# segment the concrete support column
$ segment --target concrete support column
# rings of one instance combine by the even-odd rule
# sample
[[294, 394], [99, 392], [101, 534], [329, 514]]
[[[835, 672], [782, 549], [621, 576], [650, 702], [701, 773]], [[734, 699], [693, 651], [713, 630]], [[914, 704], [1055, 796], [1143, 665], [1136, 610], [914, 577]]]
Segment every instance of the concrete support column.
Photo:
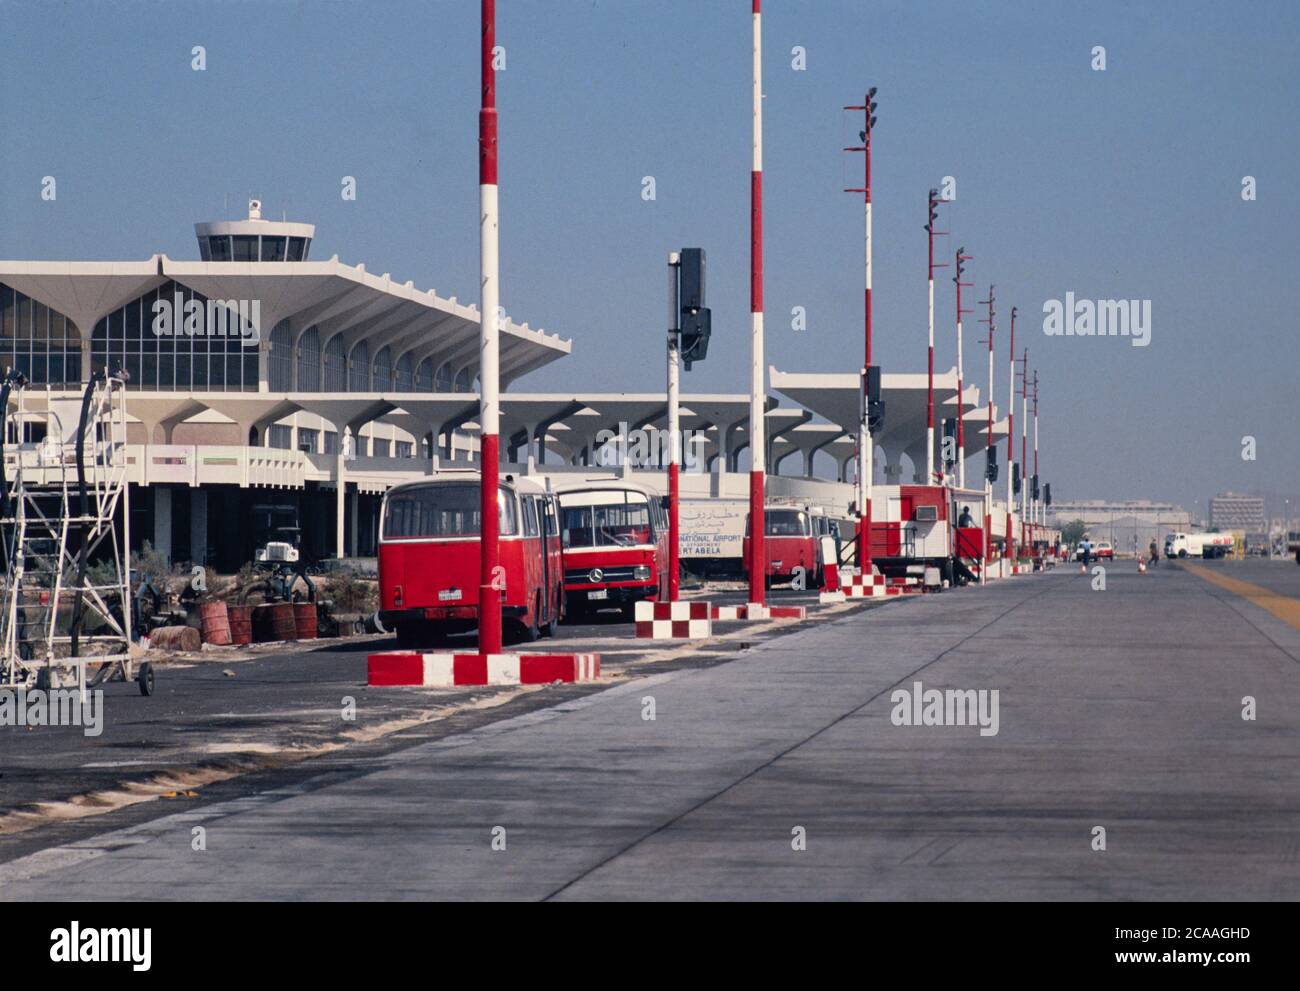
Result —
[[154, 550], [163, 555], [170, 564], [172, 556], [172, 491], [168, 486], [157, 485], [153, 486], [154, 508], [153, 533], [151, 539]]
[[884, 474], [885, 484], [890, 485], [897, 485], [901, 484], [902, 468], [901, 463], [893, 463], [884, 465]]
[[191, 556], [194, 564], [207, 565], [208, 521], [208, 492], [201, 488], [195, 487], [189, 489], [191, 510], [190, 529]]
[[359, 512], [359, 491], [351, 494], [349, 502], [349, 508], [352, 538], [350, 544], [349, 551], [350, 555], [354, 557], [358, 555], [359, 538], [358, 534]]
[[345, 537], [346, 473], [342, 441], [340, 440], [336, 461], [336, 535], [336, 557], [341, 560], [346, 556], [345, 543]]

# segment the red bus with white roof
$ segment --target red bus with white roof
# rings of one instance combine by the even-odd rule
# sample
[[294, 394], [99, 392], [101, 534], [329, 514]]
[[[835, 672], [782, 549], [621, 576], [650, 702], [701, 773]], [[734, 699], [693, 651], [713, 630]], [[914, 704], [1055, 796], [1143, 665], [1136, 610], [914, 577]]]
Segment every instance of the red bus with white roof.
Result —
[[[474, 629], [478, 624], [478, 590], [480, 579], [480, 476], [476, 470], [452, 470], [390, 488], [383, 499], [379, 545], [380, 620], [387, 629], [395, 629], [401, 646], [421, 646], [434, 642], [442, 636]], [[500, 564], [494, 583], [502, 592], [504, 625], [517, 639], [530, 640], [553, 633], [564, 612], [563, 567], [556, 498], [535, 480], [506, 475], [499, 486]]]
[[[797, 575], [803, 574], [806, 588], [820, 587], [821, 575], [817, 530], [811, 511], [799, 506], [769, 504], [765, 509], [765, 582], [769, 585], [779, 581], [792, 581]], [[747, 514], [742, 554], [743, 572], [748, 578], [749, 566], [750, 521]]]
[[559, 484], [557, 490], [564, 561], [564, 587], [567, 613], [575, 617], [607, 607], [619, 607], [629, 619], [636, 601], [666, 598], [669, 576], [668, 518], [661, 497], [650, 489], [626, 480], [591, 479]]

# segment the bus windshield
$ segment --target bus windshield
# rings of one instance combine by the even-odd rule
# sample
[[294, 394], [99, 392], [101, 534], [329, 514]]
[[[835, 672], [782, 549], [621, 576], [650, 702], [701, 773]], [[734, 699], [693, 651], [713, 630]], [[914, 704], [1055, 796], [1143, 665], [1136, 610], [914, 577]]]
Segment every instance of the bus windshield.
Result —
[[572, 505], [561, 507], [563, 544], [564, 548], [621, 547], [652, 544], [653, 534], [648, 503], [643, 500], [611, 505]]
[[[407, 487], [390, 494], [387, 501], [383, 525], [383, 538], [475, 537], [479, 535], [481, 526], [480, 485], [470, 482], [450, 482]], [[512, 491], [503, 487], [498, 492], [500, 536], [512, 536], [517, 533], [515, 501]]]
[[796, 510], [766, 510], [765, 515], [765, 533], [770, 536], [809, 536], [808, 517], [806, 513]]

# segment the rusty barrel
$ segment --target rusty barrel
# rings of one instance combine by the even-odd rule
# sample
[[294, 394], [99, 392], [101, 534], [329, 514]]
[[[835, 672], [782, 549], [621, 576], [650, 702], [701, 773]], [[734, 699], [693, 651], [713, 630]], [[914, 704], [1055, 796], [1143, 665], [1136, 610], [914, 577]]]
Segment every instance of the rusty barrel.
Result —
[[313, 639], [317, 638], [317, 612], [315, 602], [293, 604], [296, 636], [298, 640]]
[[259, 605], [253, 609], [253, 637], [255, 642], [291, 641], [296, 639], [296, 626], [294, 616], [293, 604], [286, 602]]
[[230, 638], [230, 643], [237, 645], [244, 645], [252, 642], [252, 607], [244, 605], [228, 605], [227, 609]]
[[228, 645], [232, 644], [232, 638], [226, 603], [221, 601], [200, 604], [201, 629], [204, 642], [215, 645]]

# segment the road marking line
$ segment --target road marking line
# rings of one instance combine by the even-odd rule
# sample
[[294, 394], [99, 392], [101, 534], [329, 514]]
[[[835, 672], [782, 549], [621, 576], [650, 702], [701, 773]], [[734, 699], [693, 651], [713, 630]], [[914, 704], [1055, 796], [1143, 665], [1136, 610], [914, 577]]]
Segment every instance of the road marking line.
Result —
[[1262, 608], [1288, 624], [1295, 629], [1300, 630], [1300, 600], [1242, 580], [1221, 575], [1204, 566], [1182, 564], [1184, 570], [1241, 597]]

